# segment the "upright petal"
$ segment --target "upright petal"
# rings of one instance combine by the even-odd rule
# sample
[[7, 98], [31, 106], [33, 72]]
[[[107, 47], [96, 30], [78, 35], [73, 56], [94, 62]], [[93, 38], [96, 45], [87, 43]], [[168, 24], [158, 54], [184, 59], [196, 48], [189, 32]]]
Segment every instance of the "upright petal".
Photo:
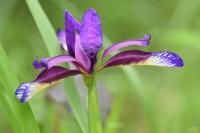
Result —
[[104, 51], [103, 56], [104, 57], [108, 55], [112, 52], [120, 49], [123, 48], [134, 45], [143, 46], [148, 46], [150, 42], [151, 37], [150, 34], [148, 34], [144, 35], [144, 38], [140, 39], [136, 39], [128, 40], [118, 43], [115, 44], [109, 47]]
[[103, 39], [102, 35], [102, 31], [100, 19], [99, 15], [98, 15], [94, 9], [91, 9], [87, 10], [83, 17], [82, 22], [81, 28], [80, 31], [80, 41], [83, 48], [87, 55], [90, 59], [94, 59], [96, 56], [98, 52], [102, 45], [102, 41]]
[[75, 49], [75, 57], [82, 65], [83, 66], [84, 66], [87, 71], [88, 72], [89, 72], [91, 64], [91, 62], [87, 55], [83, 49], [81, 44], [80, 43], [80, 35], [76, 34], [76, 38]]
[[172, 52], [165, 51], [161, 52], [147, 52], [136, 50], [128, 50], [130, 51], [125, 51], [118, 54], [114, 56], [106, 62], [103, 68], [108, 67], [110, 67], [122, 65], [128, 65], [132, 64], [137, 65], [151, 65], [155, 66], [172, 67], [182, 67], [184, 64], [182, 59], [176, 54]]
[[56, 33], [57, 33], [57, 37], [59, 42], [60, 43], [62, 48], [66, 51], [68, 51], [66, 40], [66, 34], [64, 30], [58, 29]]
[[77, 70], [69, 70], [62, 67], [55, 66], [57, 67], [53, 67], [50, 69], [46, 69], [41, 72], [34, 81], [21, 84], [16, 91], [15, 94], [20, 101], [21, 102], [26, 102], [39, 92], [43, 90], [48, 87], [53, 85], [59, 81], [70, 76], [76, 75], [81, 73]]
[[[74, 16], [73, 18], [73, 16], [69, 11], [65, 10], [65, 22], [67, 22], [68, 24], [68, 22], [73, 25], [74, 29], [76, 29], [79, 33], [81, 26], [81, 25], [75, 18]], [[66, 24], [65, 26], [67, 26]]]
[[75, 30], [78, 30], [79, 32], [80, 26], [80, 25], [76, 19], [72, 16], [70, 12], [66, 11], [65, 12], [65, 16], [64, 14], [65, 22], [65, 26], [66, 40], [68, 51], [71, 56], [74, 56], [75, 46], [74, 47], [75, 43]]

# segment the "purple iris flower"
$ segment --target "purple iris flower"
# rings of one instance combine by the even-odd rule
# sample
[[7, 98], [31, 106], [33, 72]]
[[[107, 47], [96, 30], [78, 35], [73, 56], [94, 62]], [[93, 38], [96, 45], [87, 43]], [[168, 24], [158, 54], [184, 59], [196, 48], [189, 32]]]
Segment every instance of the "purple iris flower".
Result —
[[[101, 67], [96, 68], [97, 58], [97, 54], [102, 46], [103, 41], [103, 37], [101, 25], [100, 18], [96, 11], [93, 9], [88, 9], [85, 13], [82, 19], [82, 22], [80, 23], [74, 18], [70, 12], [65, 11], [64, 16], [64, 30], [58, 30], [57, 33], [58, 40], [64, 50], [66, 50], [67, 54], [60, 55], [50, 58], [46, 58], [39, 60], [41, 61], [36, 60], [32, 63], [36, 69], [45, 68], [37, 77], [34, 81], [21, 84], [16, 91], [16, 96], [22, 103], [27, 101], [40, 91], [50, 86], [67, 77], [79, 74], [82, 74], [86, 76], [90, 76], [95, 70], [97, 72], [103, 69], [116, 66], [133, 64], [134, 65], [150, 65], [168, 67], [182, 67], [184, 64], [182, 59], [176, 54], [172, 52], [165, 51], [159, 52], [146, 52], [138, 50], [129, 50], [121, 52], [110, 58], [105, 63], [101, 63]], [[112, 45], [106, 49], [103, 53], [102, 57], [98, 57], [100, 60], [104, 60], [110, 53], [126, 47], [134, 45], [143, 46], [148, 46], [150, 42], [150, 35], [146, 34], [143, 38], [139, 39], [132, 39], [117, 43]], [[64, 62], [71, 63], [77, 68], [75, 70], [71, 70], [58, 66], [59, 64]]]

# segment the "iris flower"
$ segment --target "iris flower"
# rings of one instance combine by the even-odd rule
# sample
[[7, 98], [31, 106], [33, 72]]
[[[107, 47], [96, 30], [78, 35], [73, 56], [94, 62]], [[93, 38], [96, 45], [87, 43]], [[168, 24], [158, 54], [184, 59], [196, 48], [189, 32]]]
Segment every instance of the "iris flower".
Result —
[[[107, 56], [112, 52], [117, 51], [122, 48], [135, 45], [140, 46], [148, 46], [150, 42], [150, 35], [148, 34], [144, 35], [144, 37], [139, 39], [132, 39], [117, 43], [112, 45], [103, 51], [102, 57], [96, 57], [103, 43], [103, 36], [101, 24], [99, 15], [97, 13], [94, 9], [88, 9], [85, 13], [82, 19], [82, 22], [80, 23], [74, 18], [70, 12], [66, 11], [64, 13], [64, 30], [58, 30], [57, 33], [58, 40], [64, 50], [66, 50], [65, 54], [60, 55], [50, 58], [44, 58], [40, 60], [35, 60], [32, 65], [37, 69], [43, 68], [42, 72], [38, 75], [34, 81], [23, 83], [19, 86], [15, 93], [18, 99], [22, 102], [26, 102], [36, 94], [42, 90], [57, 83], [61, 80], [70, 76], [81, 74], [85, 76], [90, 77], [94, 72], [98, 72], [106, 68], [114, 67], [122, 65], [150, 65], [168, 67], [182, 67], [184, 64], [182, 59], [176, 54], [172, 52], [165, 51], [157, 52], [146, 52], [138, 50], [129, 50], [117, 53], [117, 54], [105, 61]], [[60, 66], [57, 66], [61, 63], [72, 63], [75, 67], [74, 71]], [[96, 67], [97, 59], [103, 62], [100, 67]]]

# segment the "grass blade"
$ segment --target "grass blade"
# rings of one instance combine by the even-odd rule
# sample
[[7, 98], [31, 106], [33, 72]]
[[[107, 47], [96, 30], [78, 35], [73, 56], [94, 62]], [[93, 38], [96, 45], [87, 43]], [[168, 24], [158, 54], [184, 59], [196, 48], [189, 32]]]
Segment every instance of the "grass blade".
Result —
[[118, 128], [119, 128], [120, 124], [119, 122], [118, 124], [119, 118], [120, 120], [120, 115], [122, 111], [122, 107], [124, 99], [124, 94], [121, 93], [116, 95], [115, 96], [114, 102], [111, 109], [111, 112], [108, 117], [106, 125], [104, 132], [105, 133], [116, 133]]
[[19, 82], [15, 74], [13, 73], [9, 63], [8, 59], [4, 50], [1, 44], [0, 45], [0, 90], [0, 102], [3, 108], [7, 115], [7, 117], [10, 123], [13, 128], [14, 132], [21, 133], [28, 133], [26, 132], [35, 133], [39, 133], [39, 129], [37, 124], [35, 120], [31, 110], [28, 104], [22, 104], [18, 102], [14, 94], [14, 93], [16, 89], [19, 84]]
[[54, 56], [61, 52], [59, 50], [57, 38], [54, 30], [51, 24], [39, 3], [38, 0], [26, 0], [26, 2], [32, 15], [37, 26], [42, 37], [48, 52], [50, 56]]
[[[38, 0], [26, 0], [26, 2], [35, 21], [38, 28], [45, 43], [45, 45], [47, 49], [50, 56], [53, 56], [59, 54], [59, 47], [55, 33], [55, 32], [50, 22], [44, 12]], [[88, 125], [87, 114], [79, 98], [79, 96], [74, 84], [73, 83], [72, 79], [69, 78], [64, 84], [65, 86], [66, 93], [68, 97], [69, 102], [73, 110], [79, 124], [83, 132], [86, 133], [88, 132]]]

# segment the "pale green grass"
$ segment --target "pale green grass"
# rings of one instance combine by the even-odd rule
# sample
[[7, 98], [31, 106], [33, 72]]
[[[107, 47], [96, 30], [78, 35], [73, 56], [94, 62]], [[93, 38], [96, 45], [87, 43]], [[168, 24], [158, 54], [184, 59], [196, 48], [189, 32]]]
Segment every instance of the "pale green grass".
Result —
[[28, 104], [21, 104], [16, 98], [14, 93], [17, 88], [19, 84], [19, 82], [16, 75], [13, 72], [8, 59], [4, 50], [1, 44], [0, 45], [0, 80], [1, 78], [0, 83], [0, 102], [3, 109], [12, 127], [14, 132], [19, 133], [25, 133], [30, 132], [35, 133], [39, 133], [39, 129], [32, 112]]

